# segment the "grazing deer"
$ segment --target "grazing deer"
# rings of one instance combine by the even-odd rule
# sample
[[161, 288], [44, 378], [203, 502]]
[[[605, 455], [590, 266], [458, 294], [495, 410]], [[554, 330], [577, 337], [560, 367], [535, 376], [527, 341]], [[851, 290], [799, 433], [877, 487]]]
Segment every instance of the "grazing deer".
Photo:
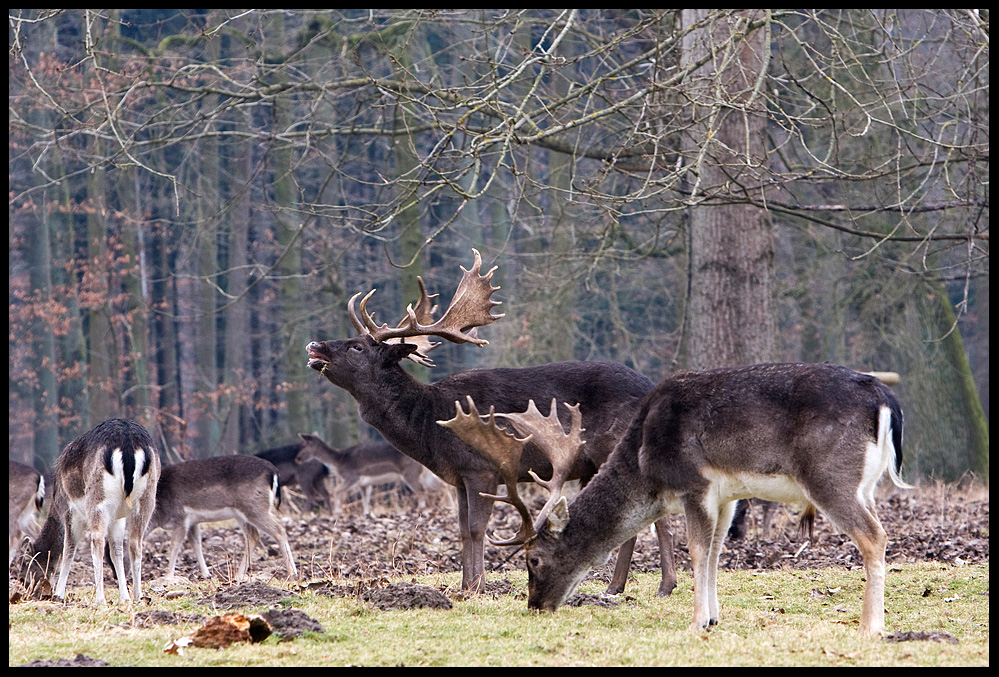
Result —
[[299, 486], [306, 497], [307, 511], [317, 507], [321, 512], [324, 507], [333, 515], [334, 501], [327, 488], [328, 468], [318, 461], [302, 463], [295, 461], [302, 446], [302, 442], [296, 443], [262, 451], [254, 455], [272, 463], [278, 471], [280, 488]]
[[[32, 558], [19, 574], [22, 580], [32, 579], [39, 582], [48, 578], [49, 567], [60, 566], [54, 597], [64, 598], [71, 565], [80, 545], [89, 540], [94, 572], [96, 604], [105, 604], [103, 565], [106, 540], [110, 542], [110, 558], [117, 578], [121, 603], [137, 603], [141, 597], [141, 564], [143, 552], [143, 536], [155, 506], [156, 488], [160, 473], [160, 459], [147, 430], [133, 421], [111, 419], [100, 424], [67, 445], [56, 462], [52, 504], [41, 532], [32, 547]], [[123, 545], [126, 532], [129, 540], [128, 553], [132, 579], [131, 598], [126, 584]]]
[[[386, 442], [363, 443], [340, 450], [330, 447], [316, 436], [302, 433], [300, 437], [303, 441], [295, 463], [320, 462], [343, 483], [343, 495], [355, 489], [361, 491], [363, 512], [366, 517], [371, 515], [371, 497], [374, 486], [394, 482], [403, 484], [418, 497], [420, 508], [426, 507], [425, 495], [443, 484], [425, 467]], [[341, 509], [341, 490], [337, 490], [334, 500], [337, 512]]]
[[[911, 488], [900, 479], [902, 452], [902, 412], [894, 394], [874, 376], [827, 364], [775, 364], [695, 372], [680, 372], [665, 379], [646, 399], [623, 439], [596, 476], [569, 505], [562, 497], [547, 505], [547, 519], [533, 521], [516, 497], [516, 484], [508, 478], [506, 500], [517, 505], [525, 523], [517, 537], [507, 542], [526, 545], [529, 580], [528, 604], [530, 608], [555, 611], [590, 569], [604, 561], [614, 546], [669, 512], [684, 511], [694, 574], [694, 611], [691, 629], [706, 629], [720, 620], [716, 586], [719, 555], [738, 498], [761, 497], [767, 500], [805, 504], [804, 521], [813, 520], [816, 509], [855, 541], [862, 555], [867, 577], [859, 630], [864, 637], [883, 633], [886, 534], [877, 517], [874, 491], [885, 470], [896, 487]], [[525, 440], [506, 434], [511, 440], [476, 442], [499, 451], [499, 461], [514, 465]], [[462, 428], [495, 428], [494, 417], [484, 419], [473, 410], [465, 416], [459, 407], [457, 417], [441, 424]], [[495, 439], [501, 432], [487, 431]]]
[[45, 484], [43, 475], [30, 466], [9, 460], [9, 567], [20, 551], [26, 538], [33, 541], [37, 538], [41, 528], [41, 519], [45, 493]]
[[[531, 398], [545, 402], [555, 399], [580, 404], [586, 449], [568, 473], [569, 478], [589, 482], [612, 450], [636, 412], [642, 397], [655, 386], [649, 379], [620, 364], [601, 362], [570, 362], [523, 368], [476, 369], [456, 373], [431, 384], [422, 384], [407, 373], [399, 363], [406, 358], [432, 367], [427, 353], [436, 346], [426, 337], [435, 336], [457, 343], [487, 344], [472, 332], [500, 318], [490, 312], [499, 302], [489, 299], [498, 288], [490, 284], [494, 269], [480, 275], [481, 257], [475, 249], [473, 269], [465, 271], [451, 304], [435, 322], [433, 300], [418, 277], [421, 295], [416, 307], [407, 308], [406, 318], [396, 327], [378, 326], [365, 309], [373, 291], [360, 300], [360, 317], [354, 308], [359, 293], [348, 302], [349, 317], [361, 335], [354, 338], [308, 343], [309, 366], [324, 375], [331, 383], [348, 391], [357, 401], [361, 417], [380, 432], [388, 442], [457, 489], [459, 526], [462, 543], [462, 587], [466, 590], [484, 590], [484, 537], [495, 499], [491, 497], [502, 477], [484, 457], [452, 432], [435, 422], [451, 415], [455, 401], [471, 395], [478, 403], [503, 411], [523, 410]], [[660, 594], [669, 594], [676, 582], [672, 556], [672, 537], [666, 520], [656, 524], [664, 570]], [[551, 471], [550, 461], [533, 445], [528, 445], [517, 473], [521, 481], [534, 481], [528, 470], [547, 476]], [[634, 539], [623, 548], [609, 591], [624, 590]]]
[[203, 578], [211, 578], [202, 550], [200, 523], [234, 519], [240, 526], [245, 536], [245, 549], [237, 575], [237, 580], [245, 580], [248, 575], [250, 559], [263, 531], [277, 543], [285, 557], [285, 565], [289, 578], [297, 578], [297, 572], [286, 531], [276, 512], [281, 500], [277, 469], [269, 462], [259, 457], [235, 455], [187, 461], [163, 467], [157, 494], [156, 509], [149, 526], [150, 530], [158, 527], [172, 532], [167, 575], [173, 576], [184, 541], [190, 539]]

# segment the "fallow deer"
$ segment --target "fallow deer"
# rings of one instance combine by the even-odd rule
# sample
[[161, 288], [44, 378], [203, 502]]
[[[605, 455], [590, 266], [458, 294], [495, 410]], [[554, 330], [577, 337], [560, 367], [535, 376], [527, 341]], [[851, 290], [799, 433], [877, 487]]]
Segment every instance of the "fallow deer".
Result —
[[[691, 629], [702, 630], [718, 623], [717, 566], [736, 500], [751, 497], [804, 505], [803, 519], [813, 519], [816, 508], [858, 545], [867, 577], [860, 622], [860, 634], [869, 637], [883, 633], [886, 534], [876, 514], [875, 488], [885, 471], [896, 487], [912, 488], [900, 478], [902, 455], [902, 412], [895, 394], [874, 376], [830, 364], [774, 364], [696, 372], [679, 372], [665, 379], [645, 400], [625, 436], [593, 480], [569, 504], [562, 497], [549, 506], [547, 520], [534, 520], [520, 507], [525, 522], [518, 537], [507, 542], [525, 544], [529, 577], [528, 605], [533, 609], [556, 611], [591, 568], [604, 562], [614, 546], [664, 515], [683, 510], [687, 520], [689, 548], [694, 568], [694, 609]], [[510, 440], [476, 442], [501, 451], [501, 461], [514, 466], [524, 440], [505, 434]], [[459, 407], [456, 417], [440, 424], [456, 427], [493, 428], [496, 423], [472, 411], [466, 416]], [[508, 482], [508, 501], [517, 504], [515, 483]]]
[[202, 550], [200, 524], [207, 522], [235, 520], [242, 529], [245, 539], [244, 553], [236, 575], [237, 580], [246, 580], [253, 550], [260, 541], [260, 532], [266, 534], [278, 544], [285, 558], [285, 567], [290, 578], [297, 578], [297, 571], [286, 531], [276, 511], [280, 503], [280, 493], [277, 470], [270, 462], [255, 456], [233, 455], [186, 461], [163, 467], [157, 492], [156, 509], [148, 529], [162, 528], [172, 533], [167, 575], [174, 576], [177, 560], [185, 540], [190, 540], [203, 578], [211, 578]]
[[[761, 508], [762, 516], [760, 520], [760, 536], [765, 540], [770, 539], [770, 530], [779, 506], [777, 502], [757, 499], [753, 500], [745, 499], [737, 502], [728, 536], [732, 540], [742, 539], [747, 533], [747, 522], [750, 518], [751, 509], [754, 503]], [[877, 371], [865, 372], [877, 378], [886, 385], [890, 386], [897, 385], [900, 381], [900, 376], [897, 372]]]
[[[47, 580], [51, 569], [58, 565], [59, 571], [54, 596], [64, 599], [72, 562], [80, 545], [89, 542], [94, 574], [96, 604], [105, 604], [103, 568], [106, 541], [110, 542], [109, 554], [117, 578], [121, 603], [138, 603], [141, 597], [141, 565], [143, 553], [143, 537], [155, 506], [156, 488], [160, 473], [160, 459], [148, 431], [136, 422], [120, 419], [111, 419], [96, 426], [67, 445], [56, 461], [52, 504], [42, 530], [31, 549], [32, 558], [20, 572], [21, 580], [31, 579], [36, 585]], [[127, 532], [129, 542], [128, 553], [132, 582], [131, 597], [126, 582], [123, 543]]]
[[42, 512], [45, 494], [44, 476], [31, 466], [9, 460], [9, 567], [23, 546], [24, 540], [35, 540], [40, 532]]
[[334, 500], [329, 491], [327, 485], [329, 474], [328, 468], [318, 461], [302, 463], [298, 463], [296, 459], [304, 444], [300, 442], [258, 452], [254, 455], [272, 463], [278, 471], [280, 488], [299, 486], [305, 497], [307, 510], [318, 508], [321, 513], [324, 508], [332, 515], [334, 510]]
[[426, 495], [444, 485], [428, 469], [413, 459], [403, 454], [385, 441], [362, 443], [340, 450], [330, 447], [317, 436], [301, 433], [302, 444], [295, 462], [303, 464], [318, 460], [344, 485], [333, 494], [337, 513], [341, 510], [341, 496], [355, 489], [361, 491], [363, 515], [371, 515], [371, 500], [373, 489], [376, 485], [391, 483], [401, 483], [416, 495], [421, 508], [426, 505]]
[[[490, 299], [497, 288], [490, 283], [495, 268], [481, 275], [482, 259], [475, 249], [472, 270], [465, 270], [452, 302], [440, 318], [434, 322], [434, 300], [418, 277], [422, 297], [397, 326], [377, 325], [365, 309], [373, 290], [359, 302], [360, 314], [354, 309], [359, 293], [348, 302], [349, 315], [360, 337], [308, 343], [309, 366], [324, 375], [331, 383], [348, 391], [357, 401], [361, 417], [380, 432], [387, 441], [457, 489], [459, 526], [462, 543], [462, 587], [466, 590], [484, 590], [484, 537], [495, 499], [489, 497], [501, 481], [498, 471], [477, 451], [435, 421], [451, 415], [455, 401], [470, 395], [479, 403], [503, 411], [523, 410], [531, 398], [544, 403], [554, 399], [580, 404], [586, 444], [585, 451], [569, 471], [569, 478], [587, 482], [607, 458], [636, 412], [642, 397], [655, 387], [652, 381], [623, 365], [606, 362], [569, 362], [522, 368], [476, 369], [455, 373], [431, 384], [419, 383], [399, 365], [405, 357], [424, 365], [433, 365], [426, 354], [436, 346], [427, 337], [440, 337], [455, 343], [487, 344], [473, 332], [503, 316], [490, 312], [499, 302]], [[672, 538], [667, 519], [656, 524], [663, 563], [662, 595], [669, 595], [676, 582], [672, 556]], [[534, 445], [528, 445], [517, 473], [522, 481], [534, 481], [528, 470], [545, 477], [551, 472], [551, 464]], [[634, 539], [625, 543], [608, 590], [624, 590]]]

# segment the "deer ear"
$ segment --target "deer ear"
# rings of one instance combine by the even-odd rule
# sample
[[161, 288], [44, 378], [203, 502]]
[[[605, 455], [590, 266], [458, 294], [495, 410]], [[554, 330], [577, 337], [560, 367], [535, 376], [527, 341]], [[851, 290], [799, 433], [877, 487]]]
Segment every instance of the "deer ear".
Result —
[[386, 363], [395, 363], [399, 362], [418, 350], [418, 346], [407, 343], [400, 343], [386, 344], [381, 344]]
[[557, 535], [561, 534], [569, 522], [569, 515], [566, 497], [562, 496], [557, 501], [550, 512], [547, 518], [548, 527], [550, 532]]

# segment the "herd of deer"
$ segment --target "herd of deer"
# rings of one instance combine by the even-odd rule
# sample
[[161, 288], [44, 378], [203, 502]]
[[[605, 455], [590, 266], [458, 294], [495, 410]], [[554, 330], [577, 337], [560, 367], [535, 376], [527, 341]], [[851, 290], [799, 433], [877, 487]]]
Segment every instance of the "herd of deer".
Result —
[[[752, 497], [801, 505], [806, 527], [818, 510], [858, 545], [867, 574], [859, 632], [871, 637], [884, 631], [885, 533], [876, 515], [875, 488], [884, 474], [901, 488], [902, 411], [884, 377], [827, 364], [772, 364], [671, 374], [658, 385], [624, 365], [606, 362], [570, 362], [531, 367], [467, 370], [425, 385], [400, 365], [405, 358], [430, 367], [431, 337], [482, 346], [476, 330], [502, 317], [494, 314], [492, 270], [482, 274], [480, 253], [474, 251], [474, 265], [466, 271], [448, 309], [436, 320], [437, 307], [419, 278], [421, 297], [397, 326], [378, 325], [365, 308], [374, 291], [347, 306], [358, 337], [308, 343], [309, 366], [355, 397], [361, 417], [381, 433], [387, 443], [337, 451], [312, 435], [301, 435], [302, 443], [251, 456], [222, 457], [162, 467], [147, 432], [134, 422], [107, 421], [68, 445], [56, 464], [52, 505], [42, 530], [32, 529], [30, 515], [45, 490], [33, 469], [17, 474], [21, 488], [15, 507], [15, 468], [11, 465], [11, 560], [24, 532], [32, 541], [34, 574], [44, 581], [50, 565], [61, 562], [54, 595], [64, 596], [68, 570], [78, 545], [89, 540], [98, 602], [104, 602], [101, 572], [106, 538], [123, 602], [128, 600], [122, 542], [128, 534], [133, 601], [139, 599], [143, 534], [157, 525], [173, 532], [169, 568], [172, 574], [183, 541], [190, 537], [203, 575], [209, 575], [200, 550], [199, 522], [236, 518], [246, 535], [246, 551], [239, 572], [245, 575], [251, 551], [262, 530], [281, 544], [289, 576], [298, 575], [282, 524], [274, 515], [280, 484], [295, 480], [314, 501], [330, 505], [321, 480], [334, 467], [348, 485], [362, 489], [396, 475], [413, 488], [437, 477], [456, 489], [462, 553], [462, 589], [484, 590], [484, 538], [495, 500], [513, 504], [523, 521], [515, 536], [490, 542], [524, 547], [528, 574], [528, 607], [555, 612], [592, 568], [602, 564], [621, 546], [608, 593], [623, 591], [637, 533], [655, 523], [663, 567], [659, 595], [669, 595], [677, 583], [667, 516], [684, 513], [694, 578], [693, 629], [706, 629], [720, 620], [716, 588], [719, 555], [738, 500]], [[551, 494], [535, 518], [517, 491], [519, 482], [535, 482]], [[576, 479], [583, 486], [570, 505], [563, 493], [564, 483]]]

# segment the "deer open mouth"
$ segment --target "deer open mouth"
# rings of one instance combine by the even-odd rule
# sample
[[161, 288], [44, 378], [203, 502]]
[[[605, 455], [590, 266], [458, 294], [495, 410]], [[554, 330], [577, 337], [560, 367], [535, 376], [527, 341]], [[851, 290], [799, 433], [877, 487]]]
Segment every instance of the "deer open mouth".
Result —
[[313, 369], [322, 372], [329, 364], [329, 359], [318, 351], [319, 346], [314, 342], [307, 345], [307, 353], [309, 357], [308, 366]]

